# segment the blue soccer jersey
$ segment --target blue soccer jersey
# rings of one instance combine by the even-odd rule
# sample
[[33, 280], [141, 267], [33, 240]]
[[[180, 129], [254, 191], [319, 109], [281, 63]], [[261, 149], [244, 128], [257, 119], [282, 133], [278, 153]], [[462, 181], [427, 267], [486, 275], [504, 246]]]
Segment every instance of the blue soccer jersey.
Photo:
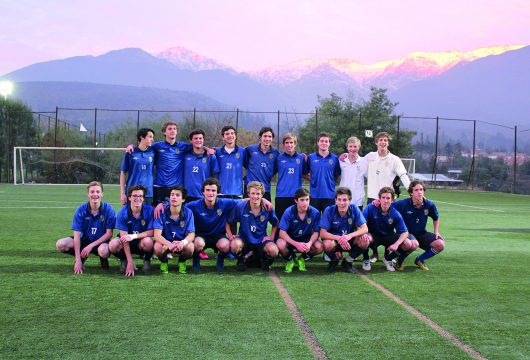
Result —
[[238, 202], [237, 200], [221, 198], [217, 198], [215, 204], [212, 208], [207, 207], [203, 199], [196, 200], [184, 205], [193, 212], [196, 232], [196, 235], [205, 237], [218, 236], [222, 236], [226, 234], [225, 227], [228, 215]]
[[334, 235], [345, 235], [353, 232], [366, 222], [365, 218], [356, 205], [349, 205], [345, 215], [341, 216], [335, 204], [327, 207], [324, 211], [320, 223], [320, 228], [324, 229]]
[[185, 152], [191, 151], [192, 147], [190, 144], [181, 142], [176, 142], [172, 145], [165, 141], [153, 143], [152, 148], [155, 154], [155, 172], [154, 185], [157, 186], [168, 187], [176, 185], [183, 185], [183, 157]]
[[335, 178], [341, 175], [341, 171], [338, 156], [330, 152], [327, 157], [323, 157], [317, 152], [309, 155], [307, 163], [310, 174], [310, 192], [311, 198], [318, 199], [335, 199]]
[[243, 194], [243, 166], [245, 158], [245, 148], [236, 146], [232, 152], [228, 153], [225, 149], [225, 147], [216, 148], [216, 156], [219, 167], [219, 180], [221, 187], [221, 194], [225, 195], [242, 196]]
[[277, 159], [277, 167], [278, 177], [276, 197], [293, 197], [296, 190], [302, 187], [302, 176], [308, 172], [305, 158], [302, 154], [294, 153], [292, 156], [285, 153], [281, 153]]
[[153, 221], [153, 228], [162, 230], [162, 236], [169, 241], [181, 241], [190, 233], [195, 233], [194, 219], [192, 211], [184, 207], [181, 208], [181, 212], [176, 220], [171, 217], [170, 206], [165, 206], [163, 215]]
[[409, 232], [415, 235], [424, 235], [427, 231], [426, 229], [428, 217], [430, 217], [435, 221], [439, 219], [439, 215], [435, 204], [431, 201], [425, 198], [420, 208], [417, 208], [413, 203], [412, 199], [408, 198], [393, 203], [392, 205], [402, 216], [406, 226]]
[[241, 201], [232, 210], [229, 215], [228, 220], [229, 223], [238, 222], [240, 223], [239, 230], [239, 236], [245, 243], [249, 243], [255, 245], [260, 244], [267, 234], [267, 224], [269, 223], [273, 226], [277, 226], [278, 220], [274, 211], [275, 210], [268, 211], [262, 206], [259, 214], [255, 216], [248, 201]]
[[203, 196], [202, 191], [202, 185], [205, 180], [216, 175], [219, 171], [217, 159], [215, 155], [208, 156], [205, 150], [200, 154], [196, 154], [192, 151], [184, 154], [184, 172], [185, 176], [184, 181], [184, 186], [187, 191], [187, 195], [191, 197], [199, 198]]
[[396, 233], [401, 234], [408, 231], [401, 215], [395, 208], [391, 207], [390, 208], [387, 214], [383, 214], [381, 208], [370, 204], [369, 203], [365, 209], [364, 207], [363, 214], [367, 221], [369, 231], [372, 235], [381, 236], [389, 236]]
[[135, 218], [133, 214], [129, 204], [124, 205], [119, 211], [117, 216], [116, 223], [116, 229], [124, 231], [130, 234], [137, 233], [141, 233], [145, 231], [153, 229], [153, 207], [148, 204], [142, 204], [142, 210], [138, 218]]
[[96, 215], [92, 215], [89, 202], [87, 202], [78, 207], [75, 212], [72, 222], [71, 228], [72, 230], [81, 232], [81, 240], [93, 242], [97, 240], [104, 235], [107, 229], [115, 229], [116, 215], [114, 209], [109, 203], [101, 202], [99, 210]]
[[285, 211], [280, 221], [279, 226], [280, 229], [285, 231], [293, 240], [307, 242], [314, 232], [318, 232], [320, 228], [320, 212], [315, 208], [310, 205], [303, 221], [300, 219], [296, 205], [292, 205]]
[[270, 193], [271, 180], [277, 170], [276, 165], [276, 160], [279, 155], [278, 150], [271, 147], [264, 154], [260, 148], [260, 145], [251, 145], [246, 148], [246, 153], [244, 165], [247, 171], [245, 178], [245, 185], [252, 181], [260, 181], [265, 187], [265, 191]]
[[154, 151], [150, 146], [146, 151], [141, 151], [136, 145], [131, 153], [125, 153], [124, 157], [122, 161], [120, 171], [127, 173], [127, 177], [125, 193], [127, 193], [129, 187], [137, 185], [143, 185], [147, 190], [146, 197], [153, 197], [154, 164], [155, 158]]

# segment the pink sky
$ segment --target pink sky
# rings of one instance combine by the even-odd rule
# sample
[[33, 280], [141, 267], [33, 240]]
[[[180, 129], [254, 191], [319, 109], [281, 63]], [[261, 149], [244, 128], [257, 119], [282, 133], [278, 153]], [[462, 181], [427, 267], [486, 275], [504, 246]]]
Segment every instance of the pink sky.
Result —
[[530, 44], [530, 1], [524, 0], [453, 0], [439, 1], [417, 0], [361, 0], [235, 0], [231, 1], [213, 0], [184, 1], [180, 0], [154, 0], [148, 1], [126, 0], [16, 0], [0, 0], [0, 75], [36, 62], [81, 55], [99, 55], [108, 51], [128, 47], [138, 47], [150, 52], [159, 52], [174, 46], [183, 46], [202, 55], [213, 58], [239, 70], [253, 70], [307, 58], [350, 58], [365, 64], [400, 57], [415, 51], [444, 51], [451, 50], [468, 51], [481, 47], [497, 45]]

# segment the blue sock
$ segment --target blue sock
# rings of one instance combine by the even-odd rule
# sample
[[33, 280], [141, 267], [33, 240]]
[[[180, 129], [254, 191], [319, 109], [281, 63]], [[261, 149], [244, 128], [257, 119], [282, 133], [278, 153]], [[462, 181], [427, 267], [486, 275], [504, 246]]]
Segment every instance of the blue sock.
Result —
[[197, 253], [193, 255], [192, 265], [195, 270], [200, 269], [200, 259]]
[[419, 261], [425, 261], [425, 260], [430, 258], [438, 254], [434, 249], [431, 248], [425, 252], [416, 259]]

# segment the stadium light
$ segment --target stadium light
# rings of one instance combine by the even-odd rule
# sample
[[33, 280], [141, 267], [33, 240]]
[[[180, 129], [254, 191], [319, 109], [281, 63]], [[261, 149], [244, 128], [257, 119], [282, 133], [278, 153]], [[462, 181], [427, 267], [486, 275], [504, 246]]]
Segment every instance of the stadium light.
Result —
[[0, 81], [0, 94], [5, 98], [3, 99], [7, 99], [7, 96], [11, 94], [13, 91], [14, 86], [12, 82], [10, 81], [4, 80], [6, 81]]

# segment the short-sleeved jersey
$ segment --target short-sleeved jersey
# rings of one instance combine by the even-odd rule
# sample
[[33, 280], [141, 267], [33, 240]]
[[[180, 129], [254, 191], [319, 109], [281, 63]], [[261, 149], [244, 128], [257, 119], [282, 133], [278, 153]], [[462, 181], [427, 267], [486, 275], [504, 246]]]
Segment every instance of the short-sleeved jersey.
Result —
[[276, 163], [277, 163], [278, 180], [277, 184], [276, 197], [293, 197], [296, 190], [302, 187], [302, 176], [308, 172], [305, 158], [302, 154], [294, 153], [293, 155], [289, 155], [284, 152], [278, 156]]
[[219, 168], [219, 182], [221, 186], [221, 194], [226, 195], [243, 196], [243, 185], [242, 181], [243, 177], [243, 166], [245, 158], [245, 148], [236, 145], [234, 149], [231, 153], [227, 152], [224, 146], [216, 149], [216, 156]]
[[324, 211], [320, 223], [320, 228], [324, 229], [334, 235], [345, 235], [353, 232], [367, 222], [357, 206], [353, 205], [349, 205], [345, 215], [341, 217], [336, 205], [330, 205]]
[[352, 193], [351, 204], [361, 206], [364, 204], [365, 196], [365, 191], [364, 180], [367, 175], [368, 169], [367, 161], [363, 157], [359, 157], [356, 161], [352, 162], [347, 158], [343, 161], [339, 161], [341, 172], [341, 179], [339, 185], [341, 187], [347, 187]]
[[252, 181], [258, 181], [265, 185], [265, 192], [270, 192], [271, 180], [277, 171], [276, 164], [276, 160], [279, 155], [278, 150], [270, 147], [265, 154], [261, 150], [259, 144], [249, 146], [245, 149], [246, 155], [244, 161], [244, 165], [247, 171], [245, 178], [245, 183], [247, 184]]
[[74, 214], [71, 227], [72, 230], [81, 232], [81, 240], [93, 242], [97, 240], [104, 235], [107, 229], [115, 229], [116, 215], [114, 209], [109, 203], [101, 202], [99, 210], [96, 215], [92, 215], [89, 202], [87, 202], [77, 208]]
[[415, 235], [422, 235], [428, 231], [426, 229], [428, 217], [430, 217], [435, 221], [439, 219], [439, 214], [435, 205], [431, 200], [425, 198], [420, 208], [417, 208], [413, 203], [412, 199], [408, 198], [393, 203], [392, 205], [402, 216], [409, 232]]
[[[364, 157], [368, 163], [368, 177], [367, 188], [368, 198], [377, 199], [379, 190], [384, 187], [392, 187], [393, 180], [396, 176], [400, 177], [407, 173], [407, 172], [400, 158], [391, 153], [381, 158], [377, 152], [370, 152]], [[404, 177], [403, 184], [407, 189], [411, 181], [407, 177]]]
[[127, 189], [132, 186], [141, 185], [147, 189], [146, 197], [153, 197], [154, 164], [155, 158], [154, 151], [150, 146], [146, 151], [141, 151], [136, 145], [131, 153], [125, 153], [122, 161], [120, 171], [127, 173], [127, 177], [125, 193], [128, 194]]
[[208, 237], [226, 234], [225, 230], [225, 226], [228, 216], [228, 215], [238, 202], [237, 200], [221, 198], [217, 198], [215, 204], [212, 208], [207, 207], [203, 199], [196, 200], [184, 205], [193, 212], [196, 232], [196, 236], [203, 236]]
[[300, 219], [296, 205], [292, 205], [285, 211], [280, 221], [279, 228], [287, 233], [294, 241], [308, 240], [314, 232], [318, 232], [320, 228], [320, 212], [315, 208], [310, 205], [303, 221]]
[[307, 163], [310, 174], [310, 192], [311, 198], [318, 199], [324, 198], [325, 199], [335, 199], [335, 178], [341, 175], [341, 171], [338, 156], [330, 152], [327, 157], [322, 157], [318, 152], [309, 154]]
[[172, 145], [165, 141], [162, 141], [153, 143], [152, 148], [155, 153], [155, 172], [154, 185], [166, 187], [183, 184], [183, 157], [185, 152], [191, 151], [192, 147], [190, 144], [182, 142], [176, 142]]
[[363, 214], [367, 221], [369, 231], [372, 235], [381, 236], [387, 236], [395, 234], [401, 234], [408, 231], [401, 215], [395, 208], [391, 206], [387, 214], [383, 214], [382, 209], [371, 204], [368, 204], [366, 208], [363, 209]]
[[216, 155], [208, 156], [205, 150], [202, 154], [196, 154], [192, 151], [184, 154], [184, 186], [187, 191], [187, 195], [191, 197], [199, 198], [203, 196], [202, 191], [202, 185], [205, 180], [216, 175], [219, 171]]
[[277, 226], [278, 220], [274, 211], [274, 210], [267, 211], [262, 205], [259, 215], [255, 216], [248, 201], [241, 201], [232, 210], [229, 215], [228, 220], [229, 223], [238, 222], [240, 223], [239, 230], [239, 236], [244, 242], [256, 245], [261, 243], [263, 239], [267, 234], [267, 223], [269, 223], [273, 226]]
[[165, 206], [164, 210], [164, 214], [157, 219], [154, 220], [153, 224], [153, 228], [162, 230], [162, 236], [169, 241], [181, 241], [190, 233], [195, 233], [194, 218], [192, 211], [186, 207], [182, 207], [178, 218], [175, 220], [171, 217], [170, 206]]
[[142, 210], [138, 218], [135, 218], [130, 207], [130, 203], [125, 205], [119, 210], [116, 221], [116, 229], [124, 231], [130, 234], [137, 233], [141, 233], [145, 231], [153, 229], [153, 206], [144, 203], [142, 206]]

